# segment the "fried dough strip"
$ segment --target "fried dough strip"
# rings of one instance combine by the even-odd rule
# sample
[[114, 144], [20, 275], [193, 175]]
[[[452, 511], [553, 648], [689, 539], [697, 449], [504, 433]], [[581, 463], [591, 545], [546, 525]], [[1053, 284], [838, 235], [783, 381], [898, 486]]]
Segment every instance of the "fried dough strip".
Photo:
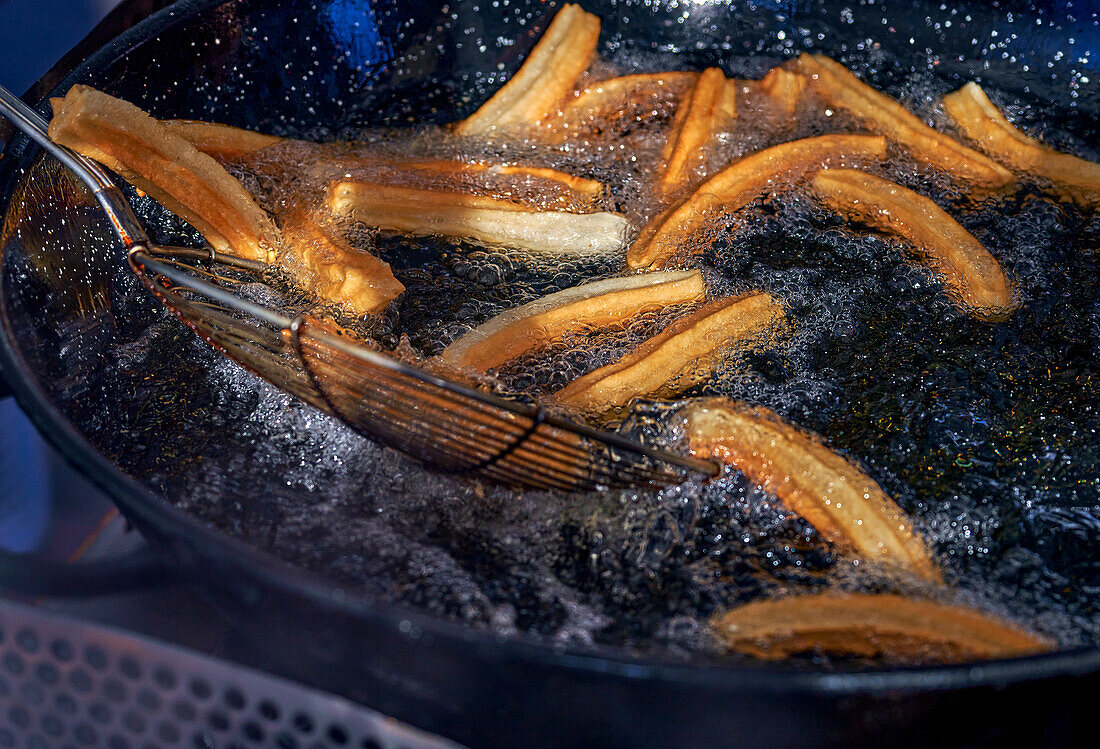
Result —
[[806, 76], [782, 67], [775, 67], [769, 71], [759, 83], [759, 87], [788, 119], [793, 118], [797, 107], [798, 101], [807, 83]]
[[905, 569], [925, 579], [939, 581], [940, 575], [921, 538], [913, 531], [909, 518], [873, 479], [849, 461], [826, 446], [818, 436], [800, 429], [767, 409], [721, 398], [697, 401], [685, 407], [686, 432], [692, 453], [700, 457], [716, 458], [734, 467], [784, 502], [788, 509], [807, 520], [827, 541], [851, 549], [868, 560]]
[[962, 607], [886, 594], [824, 593], [754, 602], [715, 616], [710, 621], [711, 630], [731, 650], [770, 660], [801, 654], [824, 654], [838, 656], [875, 657], [910, 663], [958, 662], [1019, 656], [1052, 650], [1054, 643], [986, 614]]
[[[487, 162], [424, 158], [401, 159], [393, 156], [363, 155], [359, 154], [333, 163], [323, 159], [312, 171], [320, 179], [324, 173], [332, 173], [335, 165], [341, 175], [354, 174], [353, 179], [405, 187], [410, 182], [438, 182], [438, 186], [424, 189], [450, 189], [446, 179], [458, 176], [483, 174], [513, 176], [525, 179], [555, 183], [543, 191], [548, 194], [553, 193], [553, 188], [563, 188], [562, 200], [571, 209], [590, 209], [604, 194], [606, 189], [603, 183], [551, 168], [512, 164], [496, 164]], [[356, 174], [356, 170], [366, 170], [366, 174]]]
[[135, 106], [86, 86], [76, 85], [62, 98], [53, 98], [54, 116], [50, 124], [49, 135], [53, 140], [105, 165], [195, 227], [217, 251], [254, 260], [272, 262], [279, 239], [275, 225], [237, 180], [211, 157], [199, 151], [187, 141]]
[[440, 235], [472, 239], [490, 244], [538, 252], [566, 254], [600, 253], [619, 250], [623, 244], [628, 221], [620, 215], [609, 213], [578, 214], [559, 211], [538, 211], [509, 201], [468, 194], [411, 188], [360, 181], [336, 181], [327, 187], [327, 206], [336, 214], [380, 229], [419, 235]]
[[1016, 169], [1050, 181], [1056, 194], [1087, 209], [1100, 208], [1100, 164], [1059, 152], [1026, 135], [1013, 126], [990, 100], [978, 84], [971, 82], [943, 98], [944, 109], [957, 127], [984, 152], [993, 158]]
[[735, 85], [717, 68], [708, 68], [699, 76], [694, 85], [679, 104], [662, 155], [664, 164], [656, 181], [656, 189], [659, 195], [666, 198], [682, 189], [691, 176], [692, 169], [699, 160], [703, 149], [736, 115], [737, 106]]
[[582, 196], [592, 199], [598, 198], [605, 192], [605, 186], [599, 181], [581, 177], [550, 168], [519, 165], [480, 165], [490, 172], [508, 175], [529, 176], [554, 181], [563, 185]]
[[574, 4], [566, 4], [560, 10], [515, 75], [472, 115], [457, 125], [456, 132], [467, 136], [482, 135], [496, 128], [506, 128], [527, 124], [536, 124], [555, 114], [558, 106], [572, 89], [580, 75], [587, 69], [594, 54], [600, 31], [600, 19]]
[[693, 313], [673, 323], [661, 333], [651, 338], [617, 361], [580, 377], [552, 396], [553, 402], [593, 414], [602, 414], [640, 397], [649, 398], [674, 396], [711, 377], [720, 361], [717, 355], [724, 348], [748, 340], [785, 325], [786, 318], [781, 305], [768, 293], [751, 293], [709, 303]]
[[326, 227], [314, 213], [298, 207], [279, 215], [287, 257], [282, 258], [282, 266], [305, 286], [312, 289], [321, 297], [344, 305], [357, 315], [377, 314], [383, 311], [390, 302], [404, 292], [404, 286], [394, 277], [388, 264], [366, 252], [355, 249], [337, 232]]
[[231, 161], [249, 156], [258, 151], [283, 142], [282, 138], [232, 126], [196, 120], [162, 120], [161, 122], [168, 131], [185, 139], [201, 152], [223, 161]]
[[[397, 170], [408, 169], [440, 176], [455, 174], [473, 174], [485, 172], [496, 174], [530, 177], [556, 182], [572, 191], [583, 200], [593, 201], [603, 195], [606, 187], [599, 181], [573, 175], [556, 169], [515, 164], [495, 164], [488, 162], [469, 162], [441, 159], [415, 159], [403, 160], [387, 157], [360, 157], [348, 159], [348, 164], [388, 167]], [[196, 149], [221, 161], [234, 161], [251, 156], [258, 151], [282, 143], [286, 139], [232, 126], [195, 120], [165, 120], [161, 123], [170, 131], [190, 142]]]
[[842, 65], [824, 55], [803, 53], [797, 60], [798, 69], [809, 78], [812, 87], [831, 105], [846, 110], [869, 127], [903, 146], [919, 160], [943, 170], [958, 179], [985, 189], [1003, 188], [1014, 183], [1013, 175], [1004, 167], [980, 153], [963, 145], [949, 136], [932, 129], [895, 100], [859, 80], [854, 74]]
[[442, 359], [453, 365], [487, 371], [568, 333], [610, 328], [643, 312], [701, 300], [705, 294], [703, 279], [699, 270], [635, 275], [602, 280], [562, 290], [500, 314], [466, 334], [448, 346], [441, 354]]
[[692, 193], [657, 216], [643, 229], [627, 253], [627, 263], [630, 268], [661, 267], [667, 259], [678, 251], [691, 234], [704, 227], [714, 214], [735, 212], [763, 194], [774, 193], [787, 189], [804, 176], [823, 167], [849, 166], [882, 159], [886, 152], [886, 140], [881, 136], [855, 135], [824, 135], [781, 144], [743, 157], [702, 184]]
[[560, 114], [547, 123], [556, 137], [566, 137], [570, 130], [589, 122], [612, 121], [621, 117], [624, 112], [657, 103], [663, 98], [671, 100], [679, 97], [691, 87], [699, 77], [698, 72], [680, 71], [635, 74], [611, 78], [589, 86], [576, 97], [564, 103]]
[[817, 173], [812, 180], [813, 191], [825, 204], [846, 217], [907, 240], [925, 264], [934, 270], [959, 308], [978, 318], [989, 320], [1004, 320], [1015, 307], [1013, 287], [996, 259], [968, 232], [931, 200], [897, 184], [857, 170], [834, 169]]

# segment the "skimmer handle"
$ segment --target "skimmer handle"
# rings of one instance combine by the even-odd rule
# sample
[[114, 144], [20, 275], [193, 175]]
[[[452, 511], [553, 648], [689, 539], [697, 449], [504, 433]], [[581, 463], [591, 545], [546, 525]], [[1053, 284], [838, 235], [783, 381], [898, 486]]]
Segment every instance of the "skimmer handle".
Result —
[[41, 115], [4, 87], [0, 85], [0, 112], [18, 129], [41, 146], [70, 170], [91, 190], [108, 217], [126, 249], [150, 245], [150, 240], [119, 189], [100, 165], [70, 149], [52, 141], [48, 133], [49, 123]]

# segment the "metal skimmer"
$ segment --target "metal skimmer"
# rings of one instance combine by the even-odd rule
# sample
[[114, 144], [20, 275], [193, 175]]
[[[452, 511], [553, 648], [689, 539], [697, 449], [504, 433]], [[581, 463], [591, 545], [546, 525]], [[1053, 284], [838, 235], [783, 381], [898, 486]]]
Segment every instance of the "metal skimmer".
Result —
[[130, 266], [152, 292], [208, 343], [235, 361], [293, 395], [345, 421], [361, 433], [443, 470], [475, 474], [516, 486], [570, 490], [677, 483], [694, 474], [717, 475], [717, 465], [646, 446], [620, 435], [595, 429], [549, 414], [540, 407], [515, 402], [462, 386], [337, 335], [306, 317], [293, 318], [241, 298], [221, 285], [204, 280], [184, 260], [206, 260], [262, 275], [266, 265], [205, 249], [154, 247], [122, 194], [99, 165], [48, 139], [48, 122], [0, 86], [0, 112], [76, 174], [93, 191], [128, 252]]

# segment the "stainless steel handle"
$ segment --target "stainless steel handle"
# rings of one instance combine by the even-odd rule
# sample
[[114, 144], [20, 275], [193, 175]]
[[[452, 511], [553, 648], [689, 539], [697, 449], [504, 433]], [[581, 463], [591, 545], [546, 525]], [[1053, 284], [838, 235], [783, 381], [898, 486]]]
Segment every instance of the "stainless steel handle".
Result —
[[37, 143], [69, 169], [90, 189], [107, 215], [127, 251], [139, 247], [149, 247], [150, 240], [118, 188], [101, 166], [70, 149], [52, 141], [48, 133], [49, 124], [41, 115], [4, 87], [0, 85], [0, 113], [12, 122], [15, 127]]

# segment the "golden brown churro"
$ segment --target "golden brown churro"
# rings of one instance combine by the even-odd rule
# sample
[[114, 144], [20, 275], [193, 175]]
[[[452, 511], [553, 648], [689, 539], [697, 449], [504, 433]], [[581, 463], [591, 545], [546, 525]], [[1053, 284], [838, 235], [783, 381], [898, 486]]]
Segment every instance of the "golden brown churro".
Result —
[[318, 180], [337, 175], [350, 180], [404, 187], [416, 186], [423, 189], [449, 191], [461, 187], [464, 182], [467, 189], [492, 189], [486, 185], [468, 184], [467, 178], [482, 175], [501, 175], [515, 179], [499, 186], [501, 192], [524, 185], [530, 185], [543, 207], [550, 203], [563, 209], [578, 212], [590, 210], [604, 194], [605, 186], [599, 181], [576, 176], [556, 169], [518, 164], [497, 164], [490, 162], [457, 160], [356, 153], [352, 156], [335, 157], [322, 151], [310, 168], [311, 175]]
[[232, 126], [195, 120], [162, 120], [161, 122], [166, 129], [188, 141], [200, 151], [223, 161], [230, 161], [249, 156], [258, 151], [283, 142], [282, 138]]
[[690, 88], [700, 76], [697, 72], [675, 71], [671, 72], [635, 74], [611, 78], [589, 86], [576, 97], [563, 104], [561, 113], [548, 121], [547, 125], [557, 138], [567, 137], [572, 131], [587, 125], [605, 125], [632, 114], [641, 120], [650, 116], [662, 102], [673, 102]]
[[458, 339], [442, 352], [441, 357], [452, 365], [485, 371], [546, 344], [568, 333], [611, 328], [645, 311], [661, 309], [670, 305], [700, 301], [706, 292], [700, 271], [643, 274], [602, 280], [562, 290], [500, 314]]
[[579, 255], [615, 251], [622, 247], [628, 223], [621, 215], [609, 213], [575, 213], [535, 210], [510, 201], [447, 191], [410, 188], [360, 181], [337, 181], [327, 188], [327, 205], [334, 213], [379, 229], [418, 235], [439, 235], [477, 240], [489, 244], [537, 252]]
[[760, 88], [780, 110], [784, 116], [789, 119], [794, 116], [798, 102], [806, 85], [807, 81], [805, 76], [782, 67], [776, 67], [769, 71], [759, 83]]
[[556, 114], [557, 108], [589, 65], [597, 44], [600, 28], [599, 17], [585, 12], [576, 4], [566, 4], [560, 10], [515, 75], [472, 115], [456, 125], [456, 133], [468, 136], [483, 135], [495, 129], [537, 124]]
[[593, 199], [601, 197], [606, 187], [599, 181], [581, 177], [550, 168], [519, 165], [494, 165], [484, 164], [485, 169], [490, 172], [495, 173], [539, 178], [558, 182], [579, 194]]
[[217, 251], [254, 260], [272, 262], [278, 245], [278, 231], [271, 220], [236, 179], [211, 157], [199, 151], [187, 141], [135, 106], [86, 86], [76, 85], [62, 98], [53, 98], [54, 115], [48, 131], [52, 139], [106, 165], [195, 227]]
[[911, 244], [923, 263], [935, 271], [958, 306], [976, 317], [989, 320], [1004, 320], [1014, 309], [1013, 287], [996, 259], [968, 232], [931, 200], [897, 184], [857, 170], [834, 169], [817, 173], [812, 180], [813, 191], [825, 204], [851, 221], [856, 221], [905, 239]]
[[769, 293], [752, 293], [710, 302], [693, 313], [673, 323], [661, 333], [643, 343], [630, 353], [615, 362], [582, 376], [552, 396], [553, 402], [593, 414], [600, 414], [625, 405], [635, 398], [666, 397], [676, 395], [711, 377], [720, 361], [717, 357], [721, 350], [737, 343], [744, 343], [783, 326], [786, 320], [782, 307]]
[[938, 581], [940, 576], [921, 539], [913, 530], [909, 518], [873, 479], [848, 460], [828, 448], [818, 436], [794, 426], [767, 409], [722, 398], [713, 398], [689, 403], [683, 410], [690, 449], [697, 457], [716, 458], [732, 466], [783, 501], [789, 510], [806, 519], [828, 542], [853, 549], [864, 558], [907, 570], [926, 579]]
[[944, 109], [957, 127], [984, 152], [993, 158], [1016, 169], [1049, 181], [1056, 194], [1085, 208], [1094, 209], [1100, 207], [1100, 164], [1059, 152], [1022, 133], [1010, 123], [990, 100], [978, 84], [971, 82], [943, 98]]
[[932, 129], [895, 100], [864, 83], [842, 65], [824, 55], [803, 53], [797, 60], [798, 69], [809, 78], [811, 86], [832, 106], [846, 110], [870, 128], [887, 136], [905, 148], [919, 160], [939, 168], [961, 180], [982, 188], [993, 189], [1006, 187], [1015, 182], [1011, 172], [982, 154], [964, 146], [949, 136]]
[[691, 181], [692, 171], [700, 162], [704, 149], [715, 137], [736, 115], [736, 95], [735, 86], [719, 68], [708, 68], [699, 76], [694, 85], [679, 103], [662, 155], [664, 164], [656, 181], [656, 189], [660, 196], [667, 197], [681, 190]]
[[656, 217], [644, 228], [628, 251], [627, 262], [630, 268], [659, 267], [682, 247], [691, 234], [705, 226], [712, 216], [731, 213], [745, 206], [761, 195], [784, 190], [809, 173], [825, 167], [850, 166], [883, 159], [886, 152], [886, 140], [881, 136], [855, 135], [824, 135], [781, 144], [741, 158], [702, 184], [692, 193]]
[[322, 298], [342, 304], [358, 315], [379, 313], [404, 291], [404, 287], [393, 275], [388, 264], [368, 253], [354, 248], [337, 232], [326, 227], [317, 216], [302, 208], [296, 208], [279, 215], [287, 258], [283, 258], [282, 266], [305, 286], [312, 289]]
[[846, 657], [871, 657], [910, 663], [959, 662], [982, 659], [1007, 658], [1052, 650], [1053, 643], [993, 617], [967, 608], [889, 594], [825, 593], [754, 602], [715, 616], [710, 623], [713, 633], [731, 650], [766, 659], [778, 659], [801, 654], [822, 654]]

